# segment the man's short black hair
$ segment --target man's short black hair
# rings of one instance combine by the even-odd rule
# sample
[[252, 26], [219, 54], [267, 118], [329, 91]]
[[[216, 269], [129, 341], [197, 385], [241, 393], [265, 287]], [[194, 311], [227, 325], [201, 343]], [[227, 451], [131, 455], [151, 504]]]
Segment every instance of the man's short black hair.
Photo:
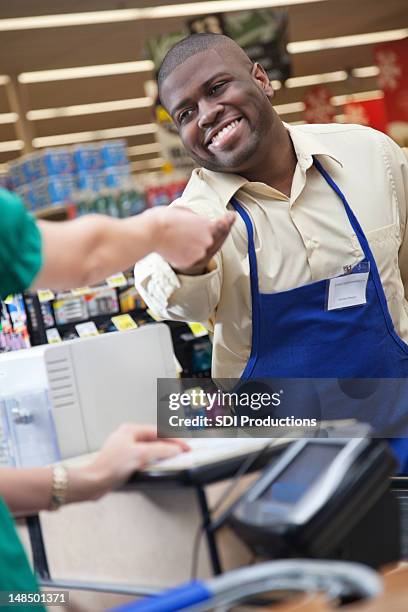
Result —
[[174, 70], [190, 57], [196, 54], [221, 45], [232, 47], [241, 54], [249, 59], [239, 45], [230, 38], [222, 34], [208, 33], [198, 33], [190, 35], [176, 43], [166, 54], [159, 69], [157, 80], [158, 80], [159, 97], [163, 83]]

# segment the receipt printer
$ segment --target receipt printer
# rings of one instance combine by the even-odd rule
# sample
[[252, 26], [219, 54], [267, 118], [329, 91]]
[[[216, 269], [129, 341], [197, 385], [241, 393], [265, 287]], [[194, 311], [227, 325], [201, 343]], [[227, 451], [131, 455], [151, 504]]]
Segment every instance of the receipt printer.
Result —
[[231, 527], [257, 555], [268, 558], [287, 558], [292, 557], [338, 559], [362, 562], [373, 567], [379, 567], [400, 558], [400, 533], [398, 505], [389, 489], [389, 478], [395, 468], [395, 461], [386, 444], [382, 440], [366, 438], [330, 438], [303, 439], [296, 441], [285, 450], [276, 461], [265, 469], [259, 478], [232, 507], [228, 520]]

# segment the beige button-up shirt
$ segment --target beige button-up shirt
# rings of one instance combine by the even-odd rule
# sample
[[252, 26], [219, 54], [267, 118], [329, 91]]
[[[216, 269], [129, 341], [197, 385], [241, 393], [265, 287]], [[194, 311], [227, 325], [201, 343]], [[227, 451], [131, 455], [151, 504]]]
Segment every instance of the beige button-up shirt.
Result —
[[[392, 319], [398, 334], [408, 343], [408, 305], [404, 293], [408, 296], [408, 239], [406, 229], [408, 194], [408, 161], [398, 146], [386, 136], [371, 129], [355, 125], [316, 125], [286, 126], [293, 142], [298, 162], [294, 174], [290, 197], [262, 183], [250, 182], [238, 175], [214, 172], [203, 169], [194, 170], [182, 197], [173, 204], [187, 206], [202, 215], [215, 219], [231, 208], [230, 199], [234, 195], [248, 212], [253, 222], [260, 291], [264, 293], [279, 292], [342, 274], [344, 266], [356, 264], [364, 255], [348, 220], [343, 204], [313, 165], [312, 155], [316, 156], [342, 190], [365, 232], [377, 263]], [[252, 322], [247, 233], [243, 222], [239, 216], [222, 248], [215, 257], [212, 272], [199, 276], [176, 275], [164, 260], [154, 253], [135, 265], [135, 285], [154, 312], [164, 319], [203, 322], [213, 339], [213, 377], [240, 377], [250, 355]]]

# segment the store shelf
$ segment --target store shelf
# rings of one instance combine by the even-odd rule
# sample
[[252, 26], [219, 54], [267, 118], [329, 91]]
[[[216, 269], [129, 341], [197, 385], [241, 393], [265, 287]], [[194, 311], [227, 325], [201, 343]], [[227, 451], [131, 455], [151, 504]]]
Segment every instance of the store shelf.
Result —
[[70, 212], [72, 205], [61, 205], [59, 206], [55, 206], [42, 209], [39, 210], [34, 213], [35, 217], [41, 219], [63, 220], [71, 217]]

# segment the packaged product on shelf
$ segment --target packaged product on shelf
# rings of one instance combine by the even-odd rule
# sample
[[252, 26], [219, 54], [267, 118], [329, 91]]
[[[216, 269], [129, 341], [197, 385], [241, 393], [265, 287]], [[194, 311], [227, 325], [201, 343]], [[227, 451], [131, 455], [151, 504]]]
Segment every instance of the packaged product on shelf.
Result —
[[63, 175], [70, 175], [73, 171], [73, 162], [71, 152], [66, 148], [50, 148], [40, 151], [33, 156], [33, 161], [37, 176], [45, 178], [50, 176]]
[[0, 187], [8, 190], [12, 190], [13, 189], [13, 185], [11, 179], [11, 177], [6, 173], [2, 174], [0, 174]]
[[169, 194], [165, 186], [152, 187], [153, 186], [146, 189], [146, 199], [149, 207], [158, 206], [166, 206], [170, 203]]
[[100, 147], [96, 142], [91, 144], [84, 144], [76, 145], [72, 148], [72, 152], [74, 165], [74, 170], [77, 172], [92, 172], [101, 170], [103, 167], [103, 160], [100, 151]]
[[21, 188], [24, 184], [24, 177], [22, 169], [22, 160], [17, 160], [10, 163], [9, 168], [9, 175], [13, 189]]
[[105, 168], [115, 166], [125, 165], [129, 163], [128, 160], [126, 142], [125, 140], [113, 140], [100, 143], [100, 153], [103, 164]]
[[183, 179], [169, 180], [166, 175], [163, 180], [162, 184], [146, 187], [146, 199], [149, 206], [154, 206], [167, 205], [169, 204], [181, 196], [187, 184], [187, 180]]
[[53, 308], [55, 320], [57, 325], [64, 325], [68, 323], [85, 320], [88, 318], [88, 310], [86, 301], [84, 296], [75, 297], [70, 294], [66, 295], [63, 295], [53, 302]]
[[39, 179], [32, 184], [32, 188], [35, 193], [35, 199], [39, 208], [41, 208], [65, 204], [72, 201], [75, 185], [72, 177], [68, 175], [66, 176], [61, 175]]
[[107, 287], [105, 288], [100, 288], [96, 290], [89, 296], [87, 296], [87, 301], [89, 316], [92, 317], [107, 314], [113, 314], [119, 312], [119, 306], [116, 289]]
[[106, 185], [105, 175], [102, 170], [94, 171], [89, 171], [79, 170], [75, 175], [75, 179], [76, 187], [80, 190], [85, 190], [97, 193], [104, 189]]
[[33, 211], [37, 210], [41, 205], [37, 198], [36, 193], [32, 185], [23, 185], [15, 189], [17, 194], [23, 201], [25, 205], [28, 210]]
[[119, 212], [119, 216], [122, 218], [138, 214], [143, 211], [146, 207], [146, 201], [143, 193], [141, 193], [135, 186], [129, 190], [122, 191], [118, 194], [117, 201]]
[[128, 185], [131, 178], [131, 169], [129, 164], [119, 166], [113, 166], [105, 169], [104, 173], [105, 179], [105, 183], [106, 187], [114, 189], [126, 188]]
[[22, 296], [20, 293], [7, 299], [7, 304], [4, 302], [0, 302], [0, 352], [16, 350], [22, 349], [30, 347], [30, 341], [27, 326], [27, 317]]
[[29, 154], [10, 164], [10, 170], [9, 170], [12, 183], [14, 189], [21, 187], [41, 177], [35, 164], [35, 154]]

